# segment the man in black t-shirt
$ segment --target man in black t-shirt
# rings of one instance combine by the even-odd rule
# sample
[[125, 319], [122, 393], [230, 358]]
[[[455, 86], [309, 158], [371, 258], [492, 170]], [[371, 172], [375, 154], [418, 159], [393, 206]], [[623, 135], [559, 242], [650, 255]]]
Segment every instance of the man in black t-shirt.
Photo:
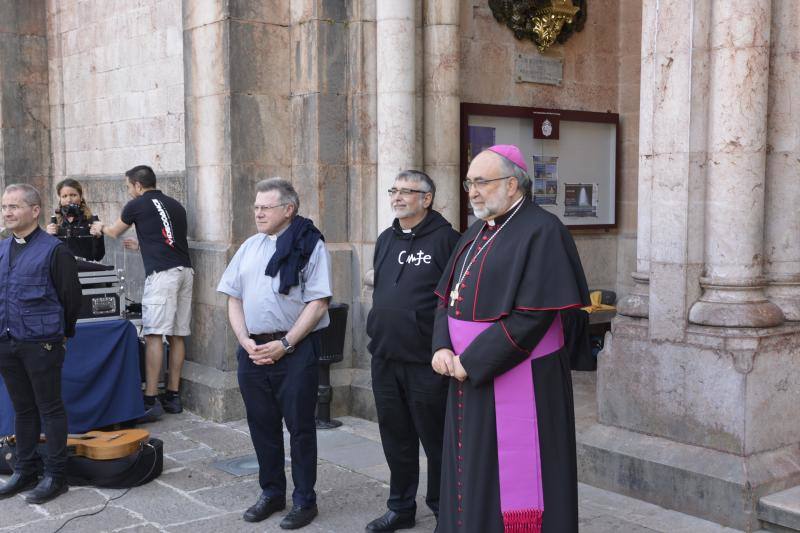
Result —
[[[190, 333], [193, 274], [188, 248], [186, 211], [179, 202], [156, 189], [156, 177], [151, 167], [142, 165], [125, 172], [128, 192], [133, 199], [126, 204], [119, 219], [114, 224], [106, 226], [99, 222], [93, 224], [92, 233], [117, 238], [134, 224], [138, 240], [125, 239], [123, 245], [129, 249], [141, 249], [146, 275], [142, 304], [142, 321], [146, 344], [146, 385], [144, 399], [146, 412], [143, 421], [153, 421], [165, 412], [176, 413], [183, 411], [179, 393], [180, 377], [185, 354], [184, 337]], [[162, 334], [169, 338], [169, 377], [165, 392], [160, 401], [157, 396], [163, 357]]]

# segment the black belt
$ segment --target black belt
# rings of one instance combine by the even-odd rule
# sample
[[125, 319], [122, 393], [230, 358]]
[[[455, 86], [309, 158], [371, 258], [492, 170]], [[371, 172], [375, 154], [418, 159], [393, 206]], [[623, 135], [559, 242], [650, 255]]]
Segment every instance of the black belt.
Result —
[[285, 331], [279, 331], [279, 332], [259, 334], [251, 334], [248, 336], [258, 344], [265, 344], [268, 342], [279, 340], [286, 336], [287, 332]]

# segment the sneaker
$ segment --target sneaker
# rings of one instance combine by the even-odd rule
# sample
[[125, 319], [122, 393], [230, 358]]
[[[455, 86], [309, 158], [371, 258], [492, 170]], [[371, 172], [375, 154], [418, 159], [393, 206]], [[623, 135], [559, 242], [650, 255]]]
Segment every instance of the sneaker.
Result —
[[139, 423], [148, 423], [157, 421], [160, 417], [164, 415], [165, 411], [160, 401], [156, 399], [153, 405], [149, 407], [146, 407], [144, 415], [140, 418], [138, 420]]
[[163, 410], [168, 413], [173, 414], [181, 413], [183, 409], [181, 399], [179, 393], [165, 393], [161, 395], [160, 394], [159, 399], [163, 406]]

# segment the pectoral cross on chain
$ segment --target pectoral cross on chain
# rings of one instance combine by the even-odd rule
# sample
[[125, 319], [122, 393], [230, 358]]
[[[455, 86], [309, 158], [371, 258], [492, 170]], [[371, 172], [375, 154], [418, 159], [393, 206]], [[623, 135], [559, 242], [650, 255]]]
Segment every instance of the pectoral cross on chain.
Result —
[[459, 294], [458, 288], [455, 288], [449, 293], [450, 297], [450, 305], [451, 307], [455, 306], [456, 301], [458, 300]]

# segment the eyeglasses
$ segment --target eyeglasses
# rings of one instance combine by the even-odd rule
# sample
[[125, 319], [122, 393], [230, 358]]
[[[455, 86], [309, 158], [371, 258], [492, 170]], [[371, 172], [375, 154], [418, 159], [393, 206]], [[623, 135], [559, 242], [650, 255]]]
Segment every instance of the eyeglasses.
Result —
[[462, 186], [467, 193], [473, 185], [474, 186], [479, 189], [483, 188], [487, 184], [491, 182], [508, 179], [509, 178], [516, 177], [514, 175], [491, 179], [487, 179], [480, 177], [475, 178], [471, 180], [467, 179], [462, 182]]
[[394, 187], [387, 190], [389, 196], [393, 196], [398, 193], [402, 196], [409, 196], [416, 193], [422, 194], [426, 194], [431, 191], [426, 191], [415, 189], [401, 188], [399, 189]]
[[10, 205], [4, 205], [0, 206], [0, 211], [5, 212], [15, 212], [20, 210], [26, 207], [31, 207], [28, 205], [20, 205], [12, 204]]
[[258, 205], [254, 205], [254, 212], [259, 213], [264, 212], [268, 212], [273, 209], [283, 206], [287, 205], [287, 203], [281, 203], [272, 206]]

